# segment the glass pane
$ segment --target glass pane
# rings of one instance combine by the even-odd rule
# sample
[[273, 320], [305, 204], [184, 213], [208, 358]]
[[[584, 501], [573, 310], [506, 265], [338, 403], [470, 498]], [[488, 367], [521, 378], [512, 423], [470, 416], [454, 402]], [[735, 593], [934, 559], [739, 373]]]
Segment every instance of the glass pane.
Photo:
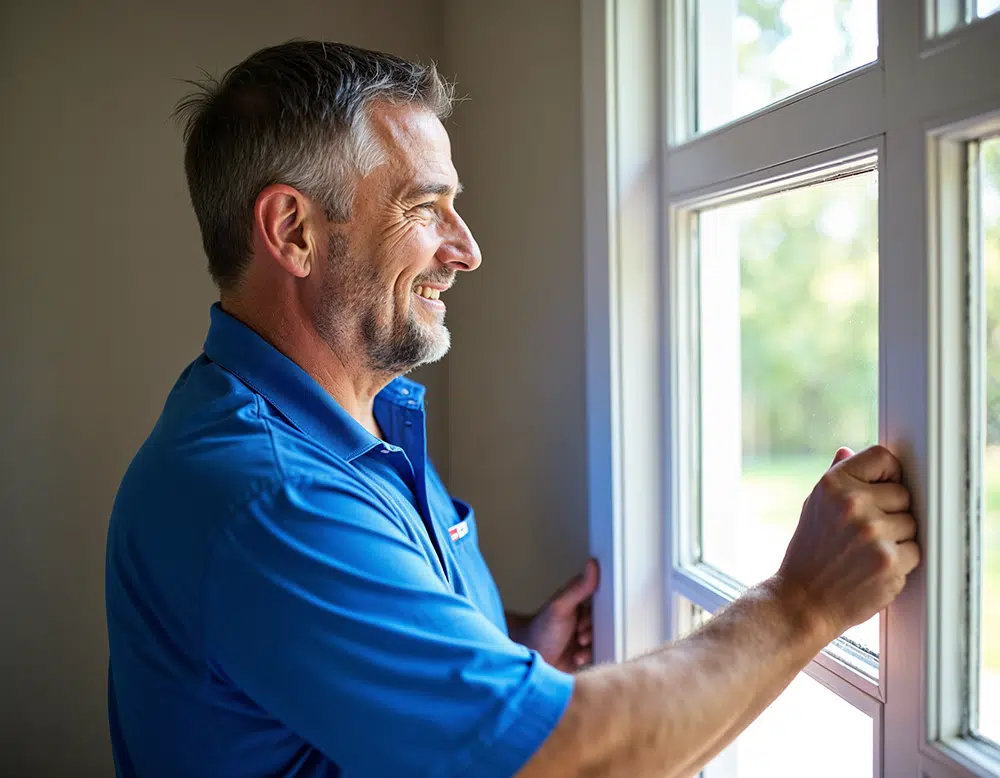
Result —
[[978, 17], [981, 18], [985, 17], [1000, 10], [1000, 0], [978, 0], [976, 12]]
[[1000, 744], [1000, 138], [981, 144], [981, 219], [986, 291], [986, 393], [985, 510], [981, 542], [982, 556], [981, 584], [981, 659], [979, 701], [979, 732]]
[[[744, 584], [754, 584], [776, 572], [805, 500], [841, 445], [860, 450], [877, 441], [878, 399], [878, 317], [877, 174], [873, 171], [733, 205], [702, 211], [698, 218], [700, 333], [701, 560]], [[878, 649], [878, 626], [875, 620], [848, 635], [875, 654]]]
[[877, 0], [697, 0], [697, 104], [696, 131], [701, 132], [713, 129], [784, 98], [876, 60], [878, 49]]
[[934, 0], [933, 13], [928, 19], [930, 26], [929, 35], [944, 35], [951, 32], [976, 20], [984, 18], [1000, 10], [1000, 0]]
[[[703, 773], [704, 778], [835, 778], [872, 776], [874, 759], [874, 724], [871, 718], [804, 673], [796, 678], [787, 689], [737, 740], [706, 767]], [[686, 625], [697, 625], [707, 619], [707, 614], [686, 600], [677, 597], [679, 619]]]

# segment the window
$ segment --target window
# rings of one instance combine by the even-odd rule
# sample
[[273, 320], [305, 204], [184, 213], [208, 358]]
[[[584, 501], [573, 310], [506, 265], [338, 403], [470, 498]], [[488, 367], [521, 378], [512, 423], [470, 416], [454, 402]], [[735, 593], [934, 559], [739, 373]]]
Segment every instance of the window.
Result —
[[1000, 0], [928, 0], [927, 31], [929, 37], [945, 35], [962, 26], [970, 24], [989, 16], [1000, 9]]
[[979, 442], [973, 454], [982, 474], [980, 493], [973, 508], [978, 511], [979, 521], [972, 525], [971, 546], [979, 551], [972, 564], [972, 625], [971, 664], [974, 679], [978, 674], [978, 694], [970, 714], [970, 731], [1000, 745], [1000, 139], [994, 138], [969, 147], [970, 162], [969, 203], [972, 210], [971, 233], [974, 249], [970, 253], [975, 271], [970, 274], [973, 292], [977, 290], [983, 316], [972, 317], [972, 323], [980, 332], [971, 341], [982, 345], [978, 353], [971, 356], [979, 361], [976, 372], [985, 378], [972, 392], [978, 406], [972, 413], [979, 434], [971, 437]]
[[724, 752], [703, 771], [704, 778], [800, 778], [805, 773], [814, 778], [869, 778], [873, 775], [874, 747], [873, 719], [806, 674], [800, 674], [777, 700]]
[[[873, 775], [875, 723], [872, 718], [806, 674], [800, 674], [776, 702], [703, 771], [704, 778], [800, 778], [804, 773], [804, 765], [808, 765], [808, 775], [818, 778], [865, 778]], [[711, 615], [683, 598], [677, 598], [677, 636], [683, 636], [707, 621]], [[827, 737], [830, 732], [839, 733], [837, 738]]]
[[875, 61], [878, 49], [876, 0], [734, 0], [728, 3], [717, 0], [698, 0], [694, 14], [697, 18], [696, 115], [695, 130], [701, 132], [710, 130], [854, 69]]
[[[844, 444], [860, 450], [878, 441], [878, 311], [877, 174], [865, 160], [860, 171], [844, 171], [834, 180], [789, 189], [760, 198], [698, 210], [692, 227], [697, 243], [700, 367], [695, 396], [700, 404], [700, 561], [748, 586], [775, 572], [796, 524], [800, 505], [829, 465], [831, 453]], [[878, 652], [878, 619], [853, 630], [852, 637], [875, 658]]]
[[[1000, 774], [1000, 661], [1000, 630], [998, 544], [998, 445], [1000, 441], [1000, 251], [1000, 144], [996, 137], [1000, 121], [979, 117], [941, 129], [930, 141], [932, 256], [937, 277], [939, 328], [936, 334], [937, 372], [941, 380], [936, 406], [940, 432], [931, 484], [939, 494], [940, 506], [928, 539], [934, 567], [928, 588], [928, 737], [942, 752], [987, 774]], [[948, 521], [952, 515], [962, 516], [962, 522]]]
[[[710, 778], [764, 774], [813, 775], [824, 747], [848, 761], [855, 746], [871, 760], [833, 768], [839, 774], [891, 778], [1000, 777], [1000, 264], [1000, 94], [995, 77], [1000, 47], [1000, 0], [612, 0], [584, 4], [588, 439], [591, 540], [604, 569], [595, 612], [598, 657], [625, 659], [651, 649], [728, 603], [776, 568], [803, 501], [839, 445], [887, 444], [899, 457], [912, 492], [925, 560], [889, 611], [836, 640], [815, 658], [770, 714], [705, 771]], [[784, 741], [765, 768], [753, 749], [791, 723], [803, 729]]]

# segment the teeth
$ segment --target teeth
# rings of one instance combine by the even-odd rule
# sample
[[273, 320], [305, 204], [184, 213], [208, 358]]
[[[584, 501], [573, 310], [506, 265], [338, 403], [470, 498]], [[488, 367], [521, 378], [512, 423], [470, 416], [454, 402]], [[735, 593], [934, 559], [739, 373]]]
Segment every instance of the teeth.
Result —
[[440, 290], [433, 289], [429, 287], [418, 286], [414, 289], [414, 293], [427, 299], [436, 300], [440, 299]]

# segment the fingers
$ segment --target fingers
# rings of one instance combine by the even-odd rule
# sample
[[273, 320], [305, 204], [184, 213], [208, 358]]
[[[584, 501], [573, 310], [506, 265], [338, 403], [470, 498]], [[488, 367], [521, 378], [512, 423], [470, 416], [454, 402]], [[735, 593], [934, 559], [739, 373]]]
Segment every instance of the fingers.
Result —
[[583, 572], [570, 581], [553, 599], [553, 605], [565, 612], [571, 611], [593, 595], [599, 583], [599, 570], [596, 560], [590, 559], [586, 564]]
[[885, 446], [875, 445], [860, 453], [841, 461], [839, 465], [840, 469], [858, 479], [867, 483], [890, 482], [900, 483], [901, 479], [901, 468], [898, 460]]
[[870, 485], [866, 491], [872, 498], [876, 507], [886, 513], [899, 513], [908, 511], [910, 507], [910, 491], [899, 483], [887, 483], [878, 483]]
[[592, 612], [589, 605], [584, 605], [578, 618], [576, 632], [576, 645], [572, 660], [574, 665], [578, 669], [593, 662], [593, 627]]
[[831, 467], [835, 466], [841, 462], [855, 455], [855, 452], [851, 449], [847, 447], [840, 447], [835, 454]]
[[592, 620], [592, 616], [589, 611], [581, 616], [578, 622], [576, 639], [579, 646], [584, 647], [591, 646], [593, 639]]
[[902, 574], [907, 575], [915, 569], [919, 564], [921, 556], [919, 547], [917, 543], [913, 541], [908, 541], [897, 545], [896, 551]]
[[884, 538], [896, 543], [915, 540], [917, 533], [917, 524], [915, 519], [910, 513], [896, 513], [887, 515], [878, 522], [882, 528], [882, 534]]
[[596, 559], [591, 558], [587, 561], [582, 577], [581, 593], [580, 601], [585, 600], [594, 594], [599, 584], [599, 566]]

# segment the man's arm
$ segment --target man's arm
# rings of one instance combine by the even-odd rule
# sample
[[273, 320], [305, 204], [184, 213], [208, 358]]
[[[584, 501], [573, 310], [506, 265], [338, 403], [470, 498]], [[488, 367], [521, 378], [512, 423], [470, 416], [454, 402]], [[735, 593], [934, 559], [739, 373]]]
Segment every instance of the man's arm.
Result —
[[205, 577], [204, 643], [210, 663], [253, 702], [328, 757], [347, 775], [510, 778], [527, 762], [553, 730], [568, 705], [574, 680], [507, 638], [468, 598], [455, 593], [392, 513], [349, 472], [330, 467], [321, 478], [293, 478], [269, 485], [236, 510], [219, 533]]
[[627, 664], [601, 666], [579, 674], [570, 704], [553, 733], [518, 775], [522, 778], [546, 778], [557, 776], [668, 776], [675, 778], [693, 775], [755, 719], [826, 644], [854, 624], [861, 623], [887, 605], [901, 589], [918, 559], [908, 493], [899, 483], [898, 462], [887, 450], [877, 447], [844, 461], [842, 453], [806, 502], [801, 519], [778, 575], [746, 594], [692, 636]]
[[[692, 776], [764, 710], [832, 636], [808, 622], [807, 614], [794, 612], [794, 607], [784, 599], [775, 580], [746, 595], [692, 636], [632, 662], [618, 665], [603, 665], [580, 674], [571, 701], [557, 729], [520, 775], [526, 778], [561, 775], [638, 776]], [[573, 769], [567, 769], [566, 758], [578, 760]]]

